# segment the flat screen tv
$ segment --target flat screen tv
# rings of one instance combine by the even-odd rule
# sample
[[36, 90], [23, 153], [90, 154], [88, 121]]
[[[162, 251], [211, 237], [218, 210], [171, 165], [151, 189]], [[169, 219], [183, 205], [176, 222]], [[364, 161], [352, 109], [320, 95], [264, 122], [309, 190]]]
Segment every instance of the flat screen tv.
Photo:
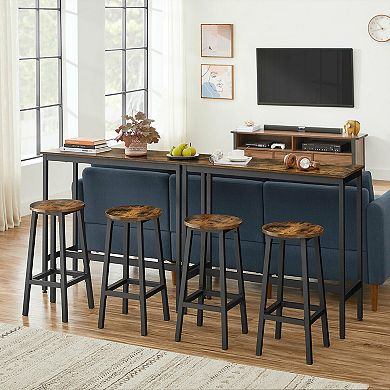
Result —
[[259, 105], [317, 106], [326, 107], [354, 107], [353, 49], [327, 48], [257, 48], [257, 96]]

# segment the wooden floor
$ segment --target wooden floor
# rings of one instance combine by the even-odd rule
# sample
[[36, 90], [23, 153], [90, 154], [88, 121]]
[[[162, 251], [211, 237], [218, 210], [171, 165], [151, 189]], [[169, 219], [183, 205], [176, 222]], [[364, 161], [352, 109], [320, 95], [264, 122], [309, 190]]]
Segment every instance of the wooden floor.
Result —
[[[204, 327], [196, 327], [196, 318], [191, 310], [185, 318], [182, 342], [178, 343], [174, 342], [175, 322], [174, 304], [175, 300], [174, 289], [168, 276], [171, 313], [171, 321], [163, 322], [160, 296], [156, 296], [148, 300], [148, 325], [149, 335], [145, 337], [140, 336], [139, 308], [136, 302], [131, 302], [128, 316], [121, 314], [121, 301], [115, 298], [109, 298], [108, 303], [105, 330], [97, 330], [98, 311], [101, 271], [101, 263], [93, 263], [92, 268], [96, 309], [88, 310], [84, 283], [69, 288], [69, 323], [64, 325], [61, 321], [60, 298], [57, 304], [49, 304], [48, 294], [43, 294], [38, 286], [32, 286], [30, 314], [28, 318], [21, 317], [26, 254], [28, 242], [29, 218], [24, 217], [21, 227], [0, 234], [0, 322], [15, 323], [85, 336], [99, 338], [196, 355], [293, 372], [366, 383], [372, 388], [390, 388], [390, 284], [381, 287], [379, 312], [374, 313], [370, 311], [369, 296], [365, 295], [365, 321], [359, 322], [355, 319], [356, 307], [353, 300], [347, 304], [347, 336], [345, 340], [338, 339], [337, 297], [328, 293], [328, 306], [330, 325], [331, 347], [327, 349], [322, 347], [320, 322], [313, 325], [314, 366], [305, 365], [305, 353], [303, 328], [287, 324], [283, 326], [282, 339], [277, 341], [273, 338], [274, 323], [267, 323], [263, 357], [255, 357], [255, 348], [257, 332], [258, 309], [260, 297], [259, 285], [246, 283], [249, 329], [249, 335], [242, 335], [240, 331], [239, 308], [229, 311], [229, 351], [222, 351], [220, 345], [220, 323], [217, 313], [206, 313]], [[287, 294], [289, 299], [302, 299], [298, 290], [288, 289]], [[113, 266], [112, 279], [119, 279], [121, 270], [120, 266]], [[146, 275], [155, 280], [156, 275], [153, 270]], [[233, 289], [237, 288], [234, 283], [229, 284]], [[40, 240], [38, 242], [37, 254], [39, 254]], [[39, 266], [40, 258], [35, 262]]]

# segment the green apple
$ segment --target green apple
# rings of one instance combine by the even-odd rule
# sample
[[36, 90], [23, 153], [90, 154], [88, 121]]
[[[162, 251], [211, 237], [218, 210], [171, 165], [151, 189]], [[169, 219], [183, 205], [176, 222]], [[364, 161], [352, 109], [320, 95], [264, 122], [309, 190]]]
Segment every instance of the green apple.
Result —
[[182, 155], [187, 157], [192, 156], [194, 156], [196, 153], [196, 149], [194, 147], [190, 146], [186, 148], [185, 148], [182, 153]]
[[173, 150], [177, 147], [173, 146], [170, 150], [170, 155], [173, 155]]
[[189, 148], [191, 151], [191, 156], [192, 156], [196, 155], [197, 151], [196, 150], [193, 146], [190, 146]]
[[186, 157], [192, 156], [192, 148], [190, 147], [185, 148], [182, 152], [182, 155]]
[[177, 157], [178, 157], [182, 155], [182, 149], [180, 147], [176, 147], [172, 150], [171, 155]]
[[181, 150], [185, 150], [183, 149], [187, 148], [188, 144], [186, 143], [182, 143], [177, 147], [180, 148]]

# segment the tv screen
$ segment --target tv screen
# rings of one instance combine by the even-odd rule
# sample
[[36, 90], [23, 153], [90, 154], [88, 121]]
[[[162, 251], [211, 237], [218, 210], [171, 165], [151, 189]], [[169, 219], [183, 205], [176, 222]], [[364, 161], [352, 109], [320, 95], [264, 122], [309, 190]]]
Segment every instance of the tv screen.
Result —
[[353, 49], [319, 49], [305, 48], [293, 49], [257, 48], [257, 83], [258, 105], [318, 106], [329, 107], [354, 107], [353, 57]]

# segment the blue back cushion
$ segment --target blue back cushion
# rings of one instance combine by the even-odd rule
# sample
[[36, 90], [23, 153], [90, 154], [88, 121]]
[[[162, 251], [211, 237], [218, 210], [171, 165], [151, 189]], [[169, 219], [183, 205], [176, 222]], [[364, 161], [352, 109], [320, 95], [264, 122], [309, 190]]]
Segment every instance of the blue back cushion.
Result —
[[[324, 227], [324, 234], [321, 240], [321, 245], [326, 248], [338, 248], [338, 188], [335, 186], [274, 182], [269, 181], [264, 184], [264, 217], [265, 223], [290, 220], [303, 221], [319, 224]], [[346, 250], [356, 249], [356, 189], [352, 187], [346, 187], [345, 206], [346, 228]], [[365, 247], [366, 239], [366, 208], [369, 202], [369, 193], [367, 189], [363, 189], [363, 247]]]
[[[214, 177], [212, 188], [212, 212], [214, 213], [234, 215], [240, 217], [243, 221], [240, 231], [242, 240], [258, 242], [263, 242], [263, 237], [261, 233], [261, 227], [263, 224], [263, 182], [259, 181], [218, 177]], [[189, 175], [188, 180], [188, 215], [196, 214], [200, 213], [200, 177], [196, 175]], [[175, 210], [176, 194], [175, 190], [176, 182], [176, 178], [173, 174], [170, 179], [171, 229], [175, 232], [175, 218], [176, 214]]]
[[[160, 218], [162, 230], [169, 231], [169, 173], [138, 171], [119, 169], [90, 167], [83, 170], [83, 183], [84, 201], [86, 205], [85, 212], [85, 219], [87, 223], [106, 224], [105, 210], [111, 207], [123, 205], [149, 205], [161, 208], [163, 212]], [[152, 224], [148, 222], [145, 226], [150, 228], [154, 228]]]

